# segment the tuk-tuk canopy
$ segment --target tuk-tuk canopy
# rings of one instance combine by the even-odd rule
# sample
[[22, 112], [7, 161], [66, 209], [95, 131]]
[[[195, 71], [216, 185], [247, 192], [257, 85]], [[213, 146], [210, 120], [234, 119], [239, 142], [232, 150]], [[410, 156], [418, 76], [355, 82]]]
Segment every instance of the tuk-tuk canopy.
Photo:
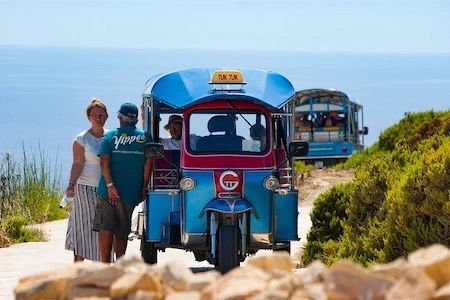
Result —
[[349, 102], [353, 104], [358, 111], [362, 106], [354, 102], [349, 99], [348, 95], [340, 91], [329, 89], [308, 89], [306, 90], [297, 91], [294, 96], [295, 106], [299, 106], [307, 104], [311, 104], [311, 105], [315, 104], [326, 103], [335, 103], [341, 105], [345, 105]]
[[143, 97], [159, 101], [168, 108], [176, 110], [180, 110], [197, 103], [203, 102], [216, 99], [240, 99], [247, 100], [262, 104], [272, 110], [277, 110], [281, 107], [294, 95], [295, 91], [290, 81], [282, 75], [268, 71], [252, 69], [235, 69], [228, 71], [230, 75], [237, 76], [240, 72], [241, 76], [236, 83], [230, 84], [230, 81], [224, 81], [223, 84], [217, 82], [215, 78], [219, 78], [215, 72], [223, 70], [223, 68], [197, 68], [183, 70], [156, 75], [148, 80], [143, 91]]

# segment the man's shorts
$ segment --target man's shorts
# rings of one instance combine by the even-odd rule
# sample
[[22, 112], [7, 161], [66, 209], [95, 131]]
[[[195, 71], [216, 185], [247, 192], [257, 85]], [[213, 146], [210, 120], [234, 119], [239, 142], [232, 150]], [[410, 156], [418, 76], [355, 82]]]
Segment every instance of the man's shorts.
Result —
[[108, 198], [99, 195], [99, 202], [95, 213], [93, 229], [96, 231], [103, 230], [111, 231], [117, 238], [123, 240], [127, 240], [131, 230], [132, 215], [134, 207], [120, 202], [115, 206], [109, 202]]

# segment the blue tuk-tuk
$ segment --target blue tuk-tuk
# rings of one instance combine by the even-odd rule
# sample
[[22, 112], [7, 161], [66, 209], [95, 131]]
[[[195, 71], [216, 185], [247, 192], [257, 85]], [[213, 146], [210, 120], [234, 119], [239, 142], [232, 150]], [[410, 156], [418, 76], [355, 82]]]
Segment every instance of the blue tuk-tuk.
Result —
[[[291, 83], [283, 76], [272, 72], [250, 69], [235, 69], [231, 70], [202, 68], [183, 70], [155, 76], [147, 81], [143, 94], [143, 128], [152, 134], [154, 141], [146, 146], [146, 156], [153, 159], [152, 177], [143, 211], [139, 214], [138, 231], [141, 241], [141, 253], [146, 263], [156, 263], [158, 250], [175, 248], [192, 251], [198, 261], [206, 260], [223, 273], [237, 266], [249, 255], [261, 249], [285, 250], [290, 251], [290, 241], [297, 241], [298, 192], [295, 186], [295, 172], [292, 167], [293, 159], [307, 154], [308, 146], [306, 142], [289, 140], [286, 130], [292, 127], [292, 114], [282, 109], [295, 92]], [[164, 134], [162, 127], [169, 116], [176, 114], [182, 119], [182, 135], [180, 149], [164, 149], [162, 141]]]

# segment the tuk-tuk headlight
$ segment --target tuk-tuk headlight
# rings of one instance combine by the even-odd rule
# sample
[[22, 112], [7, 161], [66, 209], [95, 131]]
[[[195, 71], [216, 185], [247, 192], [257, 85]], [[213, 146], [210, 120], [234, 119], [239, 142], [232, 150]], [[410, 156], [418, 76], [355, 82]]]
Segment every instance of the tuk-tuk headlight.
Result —
[[263, 184], [266, 189], [271, 191], [276, 190], [279, 186], [279, 180], [274, 176], [268, 176], [264, 181], [264, 183]]
[[195, 182], [193, 178], [189, 177], [185, 177], [181, 179], [180, 184], [180, 188], [185, 191], [189, 191], [192, 190], [195, 186]]

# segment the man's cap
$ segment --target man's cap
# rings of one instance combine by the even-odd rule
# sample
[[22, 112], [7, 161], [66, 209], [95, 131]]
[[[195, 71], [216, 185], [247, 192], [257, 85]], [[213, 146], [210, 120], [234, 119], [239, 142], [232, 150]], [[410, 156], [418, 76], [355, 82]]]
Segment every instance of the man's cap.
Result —
[[175, 123], [182, 123], [183, 119], [183, 117], [179, 115], [171, 115], [169, 118], [168, 122], [164, 127], [164, 129], [168, 130], [170, 125], [170, 124]]
[[137, 118], [138, 114], [138, 110], [137, 106], [131, 103], [125, 103], [123, 104], [122, 104], [118, 112], [120, 114], [127, 117], [132, 118]]

